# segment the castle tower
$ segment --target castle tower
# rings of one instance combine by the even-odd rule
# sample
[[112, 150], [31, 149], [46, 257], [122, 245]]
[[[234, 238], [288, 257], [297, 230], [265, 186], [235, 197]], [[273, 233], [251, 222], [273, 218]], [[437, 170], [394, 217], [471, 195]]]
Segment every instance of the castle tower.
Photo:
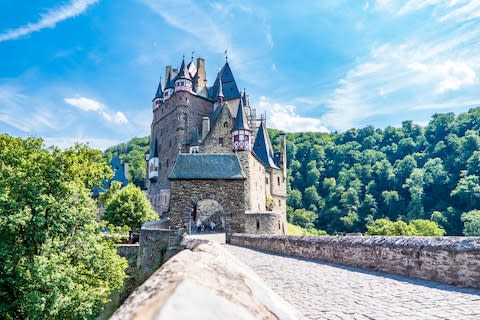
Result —
[[158, 145], [156, 138], [153, 147], [152, 145], [150, 149], [151, 151], [148, 160], [148, 179], [153, 182], [157, 181], [158, 177], [159, 166], [158, 149], [157, 145]]
[[193, 78], [193, 87], [197, 95], [207, 98], [208, 97], [207, 82], [205, 66], [205, 60], [202, 58], [197, 58], [197, 62], [196, 64], [197, 70], [195, 75]]
[[175, 92], [183, 91], [192, 92], [192, 82], [190, 74], [188, 69], [185, 65], [185, 61], [186, 60], [182, 59], [182, 63], [179, 72], [175, 78]]
[[167, 66], [166, 71], [167, 76], [165, 86], [164, 101], [168, 100], [173, 94], [174, 92], [174, 84], [172, 78], [172, 71], [170, 66]]
[[163, 102], [163, 92], [161, 82], [161, 77], [160, 79], [156, 93], [153, 99], [152, 100], [152, 107], [153, 111], [154, 111], [159, 108], [161, 103]]
[[246, 117], [244, 113], [244, 109], [242, 99], [240, 99], [237, 110], [237, 114], [235, 120], [232, 130], [232, 147], [233, 151], [251, 151], [251, 130], [248, 124]]

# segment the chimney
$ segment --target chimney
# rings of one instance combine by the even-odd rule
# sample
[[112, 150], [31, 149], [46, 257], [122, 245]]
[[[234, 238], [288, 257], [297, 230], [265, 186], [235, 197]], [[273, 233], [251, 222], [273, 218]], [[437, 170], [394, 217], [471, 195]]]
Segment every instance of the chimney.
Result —
[[210, 121], [209, 117], [203, 117], [202, 120], [202, 142], [210, 130]]
[[[168, 84], [166, 82], [168, 78], [168, 76], [172, 70], [172, 66], [171, 65], [167, 65], [165, 68], [165, 74], [164, 78], [163, 78], [165, 82], [163, 86], [163, 88], [166, 88]], [[173, 80], [173, 77], [172, 78]]]
[[206, 97], [208, 96], [207, 89], [207, 83], [205, 65], [205, 60], [202, 58], [197, 58], [197, 72], [193, 80], [194, 80], [194, 86], [196, 89], [196, 93], [201, 96]]

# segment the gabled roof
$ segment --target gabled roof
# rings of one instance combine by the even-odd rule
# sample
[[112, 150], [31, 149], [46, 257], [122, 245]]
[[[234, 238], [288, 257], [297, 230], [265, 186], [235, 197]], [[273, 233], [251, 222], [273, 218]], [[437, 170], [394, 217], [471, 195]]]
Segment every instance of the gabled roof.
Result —
[[192, 154], [180, 153], [177, 157], [173, 168], [168, 177], [171, 180], [242, 180], [247, 178], [243, 171], [238, 158], [236, 154], [224, 154], [220, 153], [210, 154]]
[[220, 88], [220, 78], [221, 80], [222, 89], [225, 100], [230, 100], [240, 98], [241, 96], [232, 72], [227, 61], [218, 74], [213, 86], [210, 90], [210, 98], [215, 100], [218, 95]]
[[245, 130], [250, 130], [250, 128], [246, 119], [246, 118], [244, 110], [244, 106], [242, 102], [242, 99], [240, 99], [239, 102], [237, 109], [237, 113], [232, 130], [244, 129]]
[[161, 77], [160, 79], [156, 93], [152, 101], [158, 98], [162, 98], [163, 96], [163, 92], [161, 82]]
[[150, 150], [149, 159], [151, 159], [155, 157], [158, 158], [158, 153], [157, 140], [155, 140], [154, 144], [151, 146]]
[[185, 65], [185, 61], [183, 58], [182, 61], [181, 65], [180, 70], [174, 80], [183, 79], [191, 80], [190, 74], [188, 70]]
[[257, 133], [253, 148], [253, 151], [255, 154], [263, 163], [267, 168], [274, 168], [279, 169], [275, 163], [271, 145], [267, 131], [264, 127], [263, 122], [261, 122]]

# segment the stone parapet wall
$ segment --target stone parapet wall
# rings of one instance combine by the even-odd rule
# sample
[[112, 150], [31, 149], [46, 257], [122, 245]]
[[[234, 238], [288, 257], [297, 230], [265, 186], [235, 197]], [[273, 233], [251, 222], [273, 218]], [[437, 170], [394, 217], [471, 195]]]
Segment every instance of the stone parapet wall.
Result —
[[354, 236], [338, 237], [334, 236], [314, 237], [278, 236], [261, 235], [233, 234], [231, 238], [231, 244], [258, 249], [290, 256], [324, 260], [330, 262], [402, 275], [465, 287], [480, 288], [480, 237], [410, 237]]
[[301, 315], [271, 289], [254, 273], [224, 249], [221, 245], [210, 242], [192, 239], [188, 239], [181, 244], [187, 248], [171, 258], [131, 295], [113, 315], [110, 319], [140, 319], [144, 320], [153, 319], [174, 319], [178, 320], [187, 319], [266, 319], [305, 319]]

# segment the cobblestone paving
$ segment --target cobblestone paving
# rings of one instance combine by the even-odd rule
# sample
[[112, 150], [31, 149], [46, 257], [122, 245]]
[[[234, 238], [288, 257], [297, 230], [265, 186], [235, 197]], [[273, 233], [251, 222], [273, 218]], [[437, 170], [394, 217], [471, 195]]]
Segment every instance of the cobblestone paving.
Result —
[[457, 320], [480, 319], [480, 290], [464, 289], [432, 282], [412, 279], [400, 276], [367, 271], [325, 263], [270, 254], [226, 244], [227, 249], [241, 261], [249, 266], [262, 278], [280, 295], [294, 306], [309, 319], [453, 319]]

